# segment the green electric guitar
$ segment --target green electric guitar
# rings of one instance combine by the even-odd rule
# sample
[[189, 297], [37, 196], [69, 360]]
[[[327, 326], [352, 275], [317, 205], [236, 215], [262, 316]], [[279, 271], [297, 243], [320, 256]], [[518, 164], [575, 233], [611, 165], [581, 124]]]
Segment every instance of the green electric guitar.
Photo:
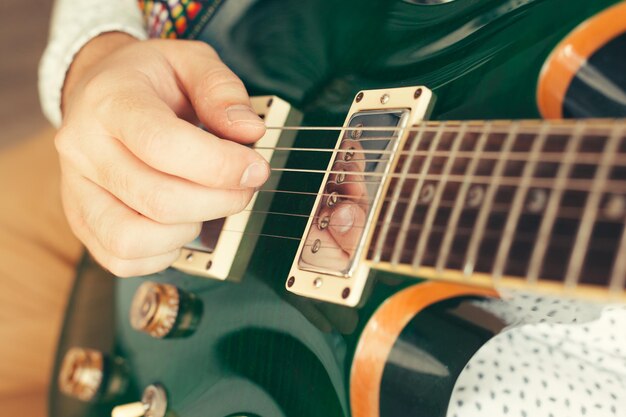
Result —
[[214, 0], [210, 1], [140, 1], [152, 36], [194, 38], [209, 42], [249, 87], [254, 109], [266, 120], [267, 132], [254, 148], [271, 162], [272, 175], [245, 210], [228, 218], [205, 222], [200, 238], [183, 248], [180, 259], [168, 270], [144, 278], [116, 279], [85, 256], [70, 300], [60, 341], [50, 396], [51, 417], [113, 417], [342, 416], [365, 417], [446, 416], [455, 382], [474, 354], [508, 325], [504, 317], [483, 307], [483, 301], [498, 298], [494, 287], [608, 302], [626, 299], [626, 1], [602, 0]]

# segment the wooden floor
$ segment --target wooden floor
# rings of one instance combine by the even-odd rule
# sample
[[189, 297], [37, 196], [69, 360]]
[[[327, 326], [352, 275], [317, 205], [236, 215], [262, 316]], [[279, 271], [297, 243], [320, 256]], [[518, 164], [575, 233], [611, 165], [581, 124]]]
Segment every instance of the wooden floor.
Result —
[[41, 112], [37, 92], [37, 70], [38, 62], [44, 49], [47, 37], [49, 16], [52, 0], [0, 0], [0, 149], [32, 135], [46, 126], [46, 122]]

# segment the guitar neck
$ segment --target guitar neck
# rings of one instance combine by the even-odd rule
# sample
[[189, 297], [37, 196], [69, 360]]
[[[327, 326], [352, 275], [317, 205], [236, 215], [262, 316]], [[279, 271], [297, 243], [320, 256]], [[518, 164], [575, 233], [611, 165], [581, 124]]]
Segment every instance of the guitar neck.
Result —
[[589, 120], [576, 122], [560, 121], [458, 122], [428, 123], [414, 126], [397, 153], [367, 253], [367, 258], [373, 268], [392, 270], [427, 278], [440, 278], [510, 287], [541, 285], [559, 291], [580, 291], [621, 294], [624, 290], [626, 274], [626, 121]]

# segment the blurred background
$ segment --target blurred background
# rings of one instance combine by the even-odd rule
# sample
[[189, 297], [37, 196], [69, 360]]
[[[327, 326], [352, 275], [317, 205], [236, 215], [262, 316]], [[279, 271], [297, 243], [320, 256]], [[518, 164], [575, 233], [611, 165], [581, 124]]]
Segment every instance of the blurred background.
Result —
[[37, 95], [37, 65], [45, 46], [47, 35], [49, 18], [52, 0], [0, 0], [0, 143], [0, 147], [5, 147], [29, 136], [34, 134], [46, 126], [46, 122], [41, 113]]
[[0, 0], [0, 416], [18, 416], [41, 417], [46, 416], [46, 399], [57, 341], [77, 262], [82, 252], [81, 246], [72, 235], [65, 220], [61, 206], [59, 184], [60, 172], [53, 143], [55, 131], [46, 121], [40, 109], [37, 90], [37, 66], [46, 44], [52, 0]]

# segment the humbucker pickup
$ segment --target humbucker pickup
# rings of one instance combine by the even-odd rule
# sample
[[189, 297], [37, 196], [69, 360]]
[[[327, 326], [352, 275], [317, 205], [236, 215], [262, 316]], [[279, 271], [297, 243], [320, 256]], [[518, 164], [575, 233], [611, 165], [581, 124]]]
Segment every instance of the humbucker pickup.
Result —
[[[247, 267], [265, 218], [263, 213], [267, 211], [271, 202], [271, 193], [257, 193], [242, 212], [228, 217], [205, 222], [199, 237], [189, 244], [183, 247], [180, 258], [171, 266], [190, 274], [221, 280], [240, 280]], [[300, 113], [295, 110], [285, 101], [275, 96], [251, 97], [251, 103], [254, 110], [270, 127], [281, 127], [287, 125], [298, 125], [301, 117]], [[295, 135], [294, 131], [283, 131], [279, 129], [270, 129], [253, 146], [270, 164], [272, 168], [281, 168], [285, 166], [287, 153], [274, 154], [274, 148], [279, 147], [287, 148], [292, 146]], [[276, 188], [280, 177], [273, 174], [265, 185], [270, 189]], [[254, 216], [250, 216], [254, 210]]]
[[536, 290], [540, 292], [602, 300], [626, 300], [626, 202], [626, 173], [622, 156], [626, 151], [624, 121], [619, 119], [581, 120], [504, 120], [423, 122], [432, 103], [432, 93], [422, 86], [402, 89], [365, 91], [358, 94], [353, 103], [331, 158], [286, 283], [287, 290], [311, 298], [351, 306], [356, 306], [363, 297], [371, 268], [410, 277], [437, 279], [499, 288]]
[[367, 245], [372, 236], [372, 219], [376, 219], [382, 205], [380, 196], [385, 194], [389, 182], [386, 178], [397, 162], [396, 150], [400, 149], [407, 133], [405, 129], [414, 125], [426, 117], [432, 105], [432, 92], [423, 86], [392, 89], [362, 91], [355, 97], [336, 145], [303, 235], [286, 284], [287, 290], [306, 297], [344, 305], [353, 306], [358, 304], [364, 291], [369, 271], [365, 258]]

